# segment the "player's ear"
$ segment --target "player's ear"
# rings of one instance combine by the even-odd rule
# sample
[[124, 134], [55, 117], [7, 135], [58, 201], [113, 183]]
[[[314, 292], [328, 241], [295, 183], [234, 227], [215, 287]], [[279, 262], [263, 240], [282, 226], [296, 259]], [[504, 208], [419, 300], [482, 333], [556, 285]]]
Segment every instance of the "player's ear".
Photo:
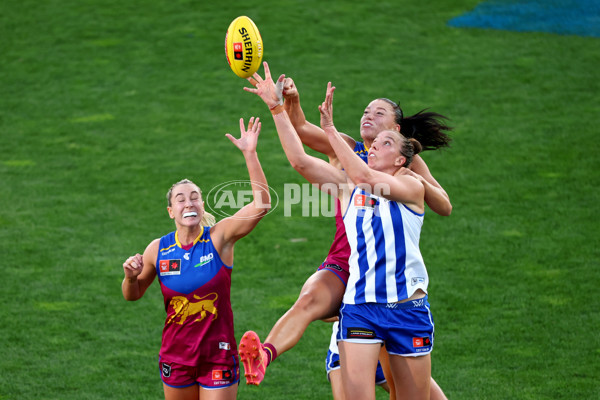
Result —
[[399, 155], [396, 159], [394, 165], [398, 167], [401, 167], [405, 165], [407, 160], [405, 156]]

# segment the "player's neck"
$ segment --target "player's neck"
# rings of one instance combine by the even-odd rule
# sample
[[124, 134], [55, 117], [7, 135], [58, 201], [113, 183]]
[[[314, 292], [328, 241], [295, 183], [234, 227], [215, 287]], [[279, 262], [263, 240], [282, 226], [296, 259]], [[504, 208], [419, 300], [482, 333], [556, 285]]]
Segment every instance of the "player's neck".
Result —
[[199, 225], [194, 227], [180, 227], [177, 231], [177, 238], [182, 247], [189, 247], [197, 239], [201, 232], [203, 228]]

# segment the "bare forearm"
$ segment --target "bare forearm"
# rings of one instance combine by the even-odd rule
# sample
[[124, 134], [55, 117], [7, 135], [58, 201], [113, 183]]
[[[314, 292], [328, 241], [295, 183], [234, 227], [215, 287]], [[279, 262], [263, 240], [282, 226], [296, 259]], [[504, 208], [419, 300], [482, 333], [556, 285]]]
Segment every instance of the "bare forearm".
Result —
[[423, 184], [425, 188], [425, 201], [431, 210], [442, 216], [449, 216], [452, 211], [452, 205], [449, 196], [443, 188], [432, 175], [427, 165], [420, 155], [416, 155], [413, 160], [410, 169]]
[[294, 128], [299, 128], [307, 122], [302, 108], [301, 107], [299, 96], [291, 98], [286, 98], [284, 104], [285, 111], [286, 111]]
[[141, 297], [140, 292], [139, 285], [137, 277], [130, 277], [132, 278], [124, 277], [122, 284], [122, 292], [125, 299], [129, 301], [133, 301], [137, 300]]
[[285, 101], [284, 105], [285, 109], [298, 136], [302, 143], [312, 149], [329, 157], [335, 156], [330, 144], [325, 133], [322, 128], [306, 120], [305, 115], [300, 105], [299, 96]]
[[244, 156], [248, 170], [249, 176], [251, 183], [252, 191], [254, 198], [254, 202], [255, 206], [259, 212], [267, 212], [270, 208], [270, 198], [267, 180], [255, 150], [251, 152], [245, 152]]
[[425, 179], [421, 179], [422, 182], [425, 188], [425, 201], [431, 210], [438, 214], [442, 216], [449, 216], [452, 211], [452, 205], [448, 195], [443, 188], [433, 185]]
[[302, 143], [295, 130], [286, 112], [281, 112], [273, 115], [273, 119], [275, 123], [280, 141], [286, 155], [290, 163], [296, 170], [298, 166], [305, 164], [309, 156], [305, 152]]
[[344, 175], [340, 170], [321, 159], [312, 156], [306, 153], [303, 146], [285, 111], [273, 115], [282, 147], [292, 167], [311, 183], [318, 185], [323, 190], [330, 194], [337, 195], [332, 192], [333, 188], [325, 189], [320, 186], [329, 183], [344, 183], [345, 179]]
[[359, 156], [355, 154], [341, 135], [333, 125], [325, 130], [330, 144], [335, 153], [335, 155], [352, 181], [357, 184], [365, 181], [366, 177], [371, 171], [367, 164], [362, 161]]

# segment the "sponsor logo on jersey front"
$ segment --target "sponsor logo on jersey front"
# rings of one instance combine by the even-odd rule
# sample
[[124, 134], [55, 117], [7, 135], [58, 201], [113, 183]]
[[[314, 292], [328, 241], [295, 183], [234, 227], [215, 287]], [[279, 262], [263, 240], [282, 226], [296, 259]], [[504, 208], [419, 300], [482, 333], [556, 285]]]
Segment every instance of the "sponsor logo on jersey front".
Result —
[[163, 257], [167, 255], [176, 250], [176, 247], [170, 247], [172, 248], [161, 250], [160, 254], [161, 256], [162, 257]]
[[377, 199], [370, 197], [366, 195], [359, 194], [355, 196], [354, 201], [354, 206], [358, 209], [374, 209], [374, 208], [377, 203]]
[[182, 274], [181, 273], [181, 259], [176, 259], [172, 260], [159, 260], [159, 266], [160, 276], [178, 275]]
[[215, 258], [212, 252], [206, 255], [202, 256], [201, 256], [198, 264], [194, 265], [194, 268], [202, 266], [208, 263]]

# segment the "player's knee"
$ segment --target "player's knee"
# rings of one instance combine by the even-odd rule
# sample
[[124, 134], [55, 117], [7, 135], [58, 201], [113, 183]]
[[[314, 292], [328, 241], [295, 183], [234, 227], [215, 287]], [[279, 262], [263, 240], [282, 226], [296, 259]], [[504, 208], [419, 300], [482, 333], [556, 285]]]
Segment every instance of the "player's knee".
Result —
[[341, 299], [343, 294], [343, 288], [339, 294], [337, 288], [333, 285], [329, 285], [321, 276], [321, 280], [311, 280], [304, 285], [298, 298], [292, 308], [292, 312], [297, 315], [304, 315], [308, 320], [312, 321], [329, 317], [337, 314], [341, 303]]
[[309, 290], [303, 290], [295, 303], [293, 307], [295, 309], [299, 312], [308, 313], [312, 311], [319, 302], [319, 298], [313, 289]]

